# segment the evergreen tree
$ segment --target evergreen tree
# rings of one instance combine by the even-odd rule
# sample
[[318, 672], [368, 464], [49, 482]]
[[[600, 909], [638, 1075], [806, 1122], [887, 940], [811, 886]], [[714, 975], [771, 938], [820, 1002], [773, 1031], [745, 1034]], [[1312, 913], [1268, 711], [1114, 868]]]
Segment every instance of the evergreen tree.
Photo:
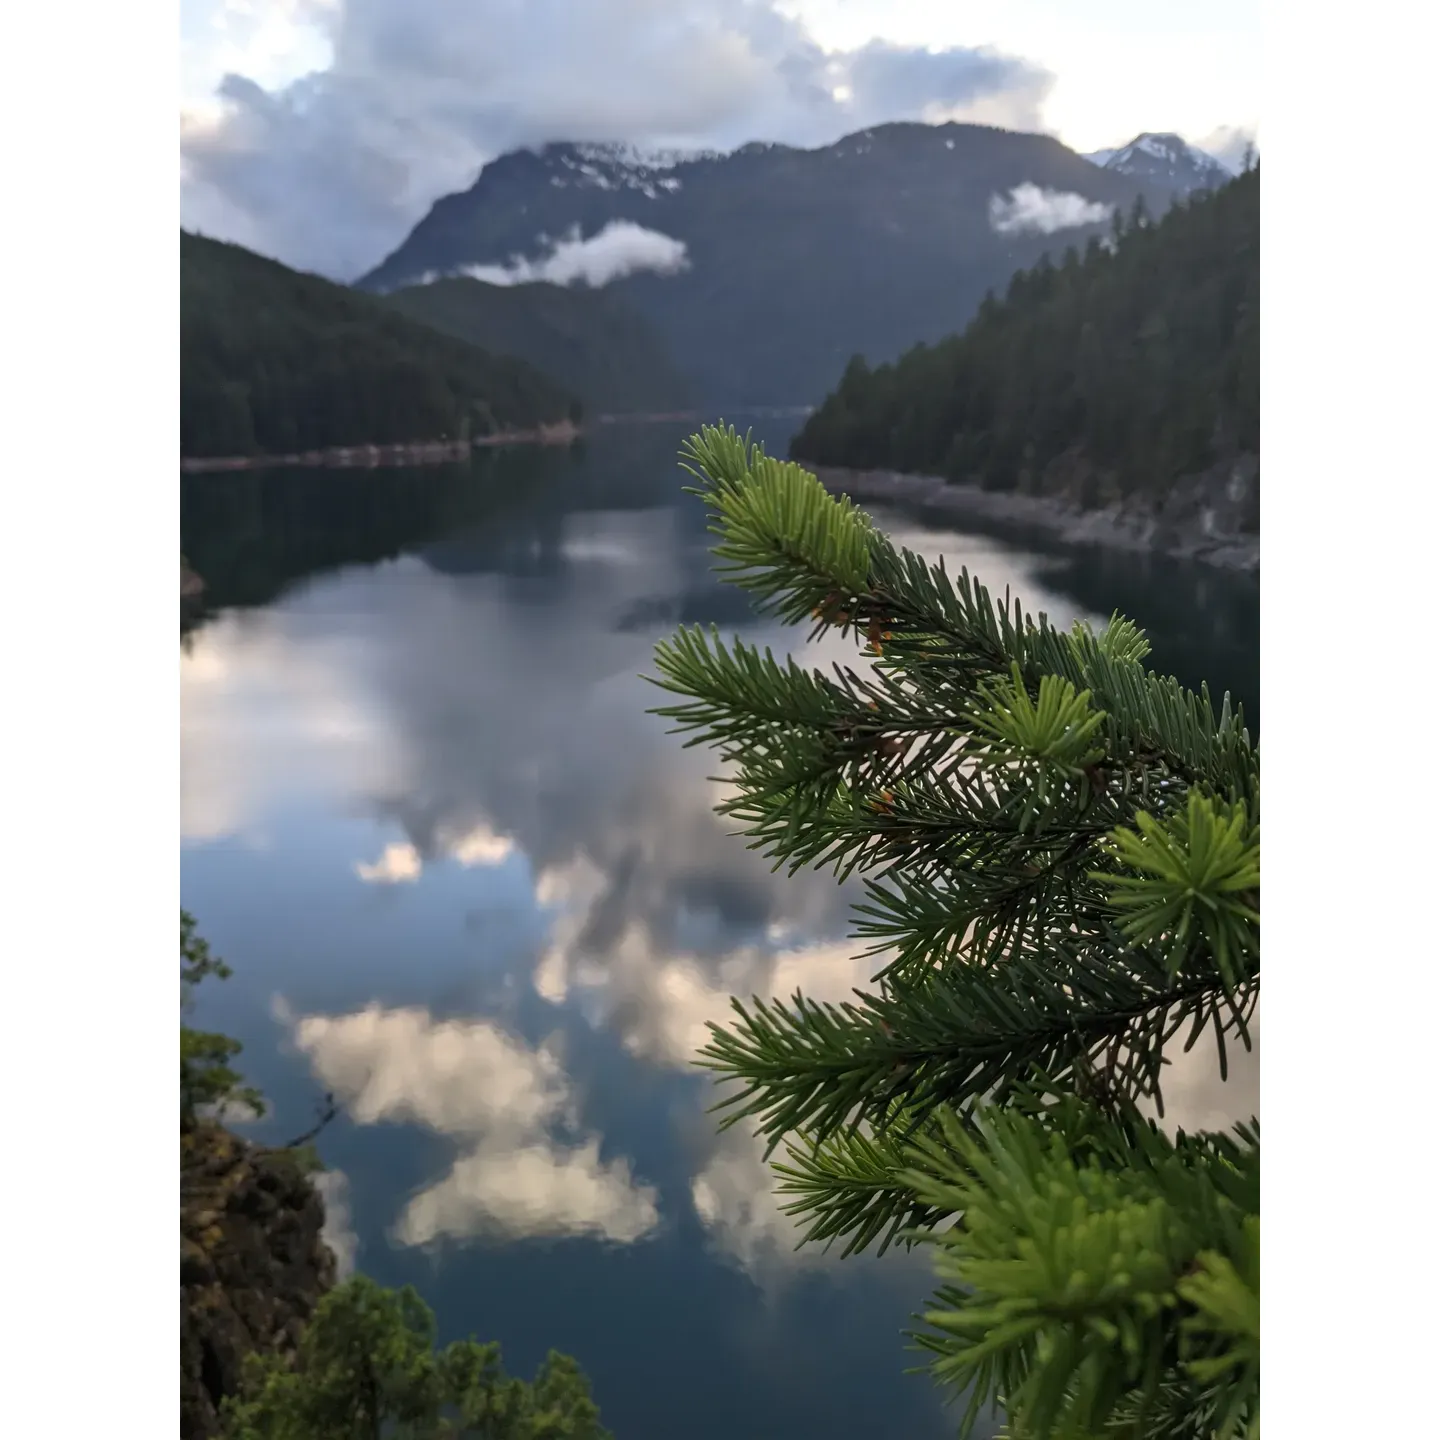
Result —
[[1259, 1434], [1259, 1131], [1254, 1121], [1228, 1134], [1166, 1135], [1143, 1107], [1163, 1108], [1163, 1050], [1175, 1040], [1213, 1045], [1223, 1077], [1227, 1045], [1244, 1044], [1259, 989], [1259, 759], [1239, 713], [1145, 670], [1144, 634], [1118, 616], [1099, 635], [1081, 624], [1065, 633], [887, 541], [860, 510], [728, 430], [705, 429], [684, 453], [712, 514], [722, 568], [770, 614], [848, 633], [867, 644], [872, 666], [822, 675], [699, 629], [683, 629], [657, 649], [658, 685], [680, 698], [658, 711], [722, 755], [735, 789], [719, 808], [778, 866], [828, 865], [866, 881], [856, 929], [878, 965], [870, 990], [844, 1005], [738, 1000], [732, 1026], [715, 1026], [701, 1061], [731, 1085], [724, 1124], [756, 1123], [810, 1242], [933, 1246], [940, 1283], [918, 1335], [936, 1379], [969, 1393], [962, 1431], [993, 1406], [1003, 1410], [1014, 1437], [1225, 1437]]
[[1179, 480], [1259, 450], [1259, 174], [1253, 169], [1216, 192], [1194, 195], [1152, 220], [1139, 199], [1128, 217], [1116, 208], [1108, 248], [1092, 236], [1084, 255], [1015, 272], [1003, 300], [984, 304], [963, 334], [912, 350], [894, 363], [868, 368], [859, 356], [850, 362], [833, 394], [812, 413], [790, 446], [794, 458], [824, 465], [917, 472], [998, 489], [1017, 488], [1082, 501], [1102, 494], [1163, 502]]
[[181, 453], [186, 456], [282, 454], [335, 445], [386, 444], [519, 429], [581, 416], [579, 401], [523, 360], [492, 353], [411, 319], [375, 297], [296, 271], [236, 246], [181, 232]]
[[[258, 1089], [246, 1085], [231, 1063], [243, 1048], [240, 1041], [220, 1033], [200, 1031], [182, 1024], [180, 1032], [180, 1122], [182, 1131], [194, 1125], [203, 1111], [239, 1106], [258, 1116], [264, 1113], [265, 1105]], [[233, 973], [223, 960], [212, 953], [207, 942], [198, 933], [194, 917], [182, 909], [180, 937], [182, 1014], [192, 1009], [194, 988], [206, 978], [227, 979]]]
[[499, 1346], [466, 1339], [437, 1351], [435, 1317], [413, 1289], [387, 1290], [359, 1275], [327, 1294], [304, 1332], [294, 1359], [255, 1354], [248, 1358], [243, 1393], [225, 1403], [226, 1440], [482, 1440], [609, 1440], [583, 1374], [572, 1358], [552, 1351], [532, 1383], [510, 1377], [502, 1369]]

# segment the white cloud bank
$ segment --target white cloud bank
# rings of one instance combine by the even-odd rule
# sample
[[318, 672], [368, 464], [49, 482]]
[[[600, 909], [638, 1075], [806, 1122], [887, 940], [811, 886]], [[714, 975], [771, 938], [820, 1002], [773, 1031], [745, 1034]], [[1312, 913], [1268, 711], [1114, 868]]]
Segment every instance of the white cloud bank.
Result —
[[276, 1011], [318, 1079], [340, 1101], [356, 1124], [405, 1123], [423, 1126], [454, 1140], [460, 1152], [447, 1174], [411, 1198], [395, 1222], [394, 1235], [401, 1244], [416, 1246], [489, 1234], [510, 1238], [585, 1235], [627, 1244], [639, 1240], [658, 1226], [657, 1191], [633, 1179], [627, 1159], [601, 1159], [599, 1135], [582, 1135], [571, 1144], [557, 1133], [576, 1130], [577, 1101], [559, 1055], [553, 1048], [533, 1049], [491, 1020], [437, 1020], [422, 1008], [387, 1009], [375, 1004], [350, 1015], [294, 1017], [280, 1001]]
[[1001, 234], [1033, 232], [1051, 234], [1066, 229], [1102, 222], [1109, 218], [1112, 207], [1088, 200], [1079, 194], [1044, 189], [1028, 182], [1017, 187], [1008, 195], [993, 195], [988, 206], [991, 228]]
[[650, 271], [667, 276], [689, 267], [685, 243], [664, 234], [629, 221], [612, 221], [590, 238], [581, 238], [578, 225], [564, 238], [552, 243], [548, 253], [533, 261], [516, 255], [506, 266], [480, 265], [463, 267], [460, 273], [485, 282], [503, 286], [540, 281], [567, 286], [580, 282], [595, 289], [635, 272]]

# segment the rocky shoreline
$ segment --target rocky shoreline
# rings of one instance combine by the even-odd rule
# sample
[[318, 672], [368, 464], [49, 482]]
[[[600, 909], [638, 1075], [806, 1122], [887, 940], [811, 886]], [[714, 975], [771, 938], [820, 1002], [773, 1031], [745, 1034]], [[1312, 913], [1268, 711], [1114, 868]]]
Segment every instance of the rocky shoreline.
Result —
[[523, 445], [569, 445], [582, 433], [573, 422], [566, 421], [522, 431], [504, 431], [460, 441], [440, 440], [387, 445], [359, 445], [277, 455], [270, 454], [230, 457], [181, 457], [181, 473], [244, 471], [280, 467], [316, 467], [345, 469], [460, 462], [468, 459], [473, 449]]
[[1066, 543], [1103, 546], [1194, 561], [1246, 573], [1260, 569], [1260, 537], [1247, 528], [1246, 519], [1258, 502], [1258, 457], [1245, 456], [1178, 483], [1160, 511], [1122, 503], [1090, 509], [1064, 498], [982, 490], [978, 486], [949, 483], [940, 477], [813, 466], [817, 476], [830, 492], [848, 495], [858, 503], [887, 503], [924, 511], [938, 518], [1004, 525], [1021, 525], [1046, 531]]

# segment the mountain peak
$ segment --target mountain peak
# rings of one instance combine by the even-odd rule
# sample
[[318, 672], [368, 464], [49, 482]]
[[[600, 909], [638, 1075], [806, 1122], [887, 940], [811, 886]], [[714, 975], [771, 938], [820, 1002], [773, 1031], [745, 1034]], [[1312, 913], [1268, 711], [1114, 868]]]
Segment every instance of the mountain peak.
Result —
[[1183, 192], [1217, 187], [1233, 177], [1233, 172], [1213, 156], [1190, 144], [1174, 132], [1143, 132], [1124, 146], [1090, 153], [1085, 158], [1102, 168]]

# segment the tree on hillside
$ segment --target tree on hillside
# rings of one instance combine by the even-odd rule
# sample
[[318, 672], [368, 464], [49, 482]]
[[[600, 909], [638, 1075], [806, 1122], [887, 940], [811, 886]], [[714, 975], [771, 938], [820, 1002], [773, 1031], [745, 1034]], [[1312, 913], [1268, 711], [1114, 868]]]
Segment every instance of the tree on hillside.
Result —
[[938, 474], [957, 482], [1057, 495], [1091, 505], [1129, 496], [1162, 501], [1176, 481], [1259, 450], [1259, 175], [1254, 169], [1214, 193], [1199, 192], [1152, 220], [1139, 199], [1127, 219], [1116, 209], [1108, 246], [1092, 238], [1083, 256], [1015, 272], [1002, 299], [984, 303], [965, 331], [869, 370], [858, 357], [792, 442], [792, 457], [820, 464]]
[[[243, 1048], [240, 1041], [222, 1034], [194, 1029], [182, 1023], [180, 1033], [180, 1122], [182, 1130], [194, 1125], [202, 1113], [240, 1107], [257, 1116], [264, 1113], [265, 1105], [258, 1089], [246, 1085], [231, 1063]], [[180, 920], [181, 988], [182, 1015], [193, 1007], [194, 988], [207, 978], [226, 979], [233, 973], [223, 960], [212, 953], [207, 942], [199, 935], [194, 917], [182, 909]]]
[[1229, 1134], [1167, 1135], [1143, 1110], [1163, 1107], [1164, 1050], [1175, 1041], [1212, 1045], [1223, 1077], [1228, 1046], [1245, 1043], [1259, 988], [1259, 762], [1240, 714], [1144, 669], [1145, 637], [1127, 620], [1062, 632], [992, 599], [978, 582], [893, 547], [858, 509], [729, 431], [705, 429], [684, 453], [713, 518], [721, 567], [772, 616], [839, 629], [865, 643], [872, 665], [819, 674], [700, 629], [683, 629], [657, 649], [658, 685], [680, 698], [659, 711], [726, 762], [734, 794], [718, 808], [780, 866], [826, 865], [865, 877], [857, 931], [877, 960], [872, 987], [844, 1005], [753, 1000], [713, 1032], [702, 1062], [730, 1084], [724, 1124], [751, 1122], [785, 1158], [775, 1166], [808, 1239], [845, 1248], [928, 1243], [941, 1281], [917, 1336], [936, 1379], [970, 1394], [962, 1430], [998, 1406], [1015, 1437], [1225, 1437], [1259, 1434], [1259, 1128], [1253, 1121]]
[[336, 445], [385, 444], [485, 434], [580, 417], [580, 403], [563, 388], [522, 360], [489, 352], [408, 318], [374, 297], [286, 267], [240, 247], [181, 232], [181, 454], [187, 456], [282, 454]]
[[435, 1317], [413, 1289], [387, 1290], [360, 1275], [328, 1293], [305, 1330], [294, 1360], [253, 1354], [248, 1360], [243, 1393], [225, 1404], [226, 1440], [408, 1440], [612, 1440], [601, 1424], [585, 1375], [572, 1358], [552, 1351], [531, 1383], [505, 1375], [498, 1346], [466, 1339], [437, 1351]]

